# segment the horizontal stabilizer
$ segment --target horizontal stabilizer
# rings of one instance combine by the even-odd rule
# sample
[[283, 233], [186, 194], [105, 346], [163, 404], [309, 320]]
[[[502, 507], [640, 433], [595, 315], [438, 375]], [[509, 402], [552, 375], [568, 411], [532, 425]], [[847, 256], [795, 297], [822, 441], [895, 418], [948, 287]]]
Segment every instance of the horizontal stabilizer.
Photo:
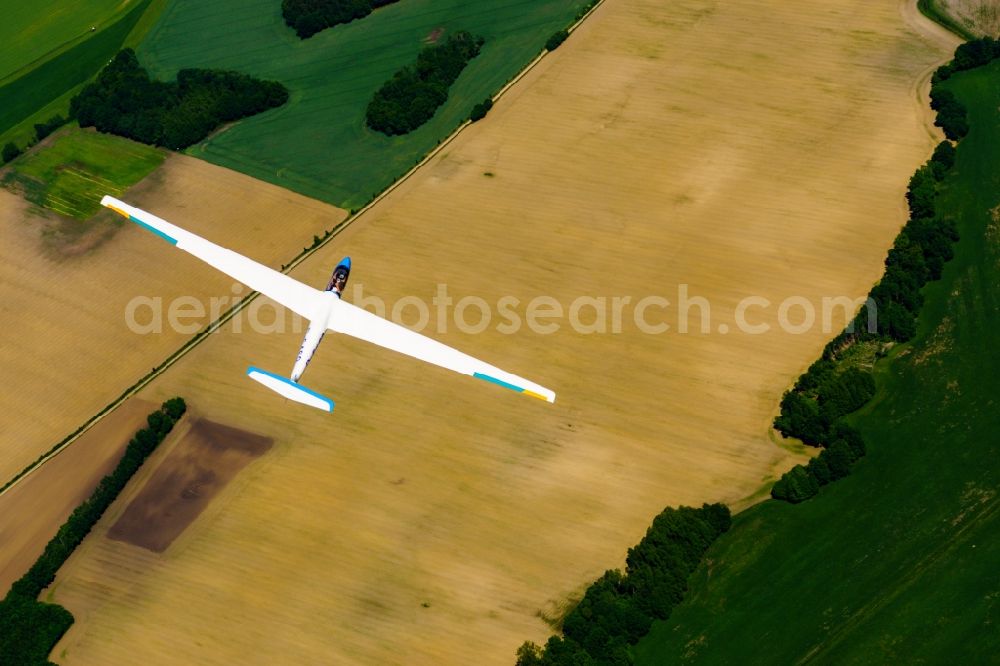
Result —
[[328, 398], [289, 379], [251, 366], [247, 372], [249, 377], [286, 398], [328, 412], [333, 412], [334, 402]]

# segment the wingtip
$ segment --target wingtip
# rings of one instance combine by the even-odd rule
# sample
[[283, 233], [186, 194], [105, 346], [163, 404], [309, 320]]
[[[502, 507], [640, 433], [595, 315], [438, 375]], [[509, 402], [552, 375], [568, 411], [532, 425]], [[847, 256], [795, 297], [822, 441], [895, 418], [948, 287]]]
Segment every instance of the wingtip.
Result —
[[555, 394], [552, 392], [551, 396], [542, 394], [529, 390], [524, 390], [521, 392], [525, 395], [551, 403], [555, 403]]
[[124, 210], [125, 204], [109, 195], [105, 195], [101, 200], [101, 205], [110, 209], [122, 216], [126, 218], [130, 217], [129, 213]]

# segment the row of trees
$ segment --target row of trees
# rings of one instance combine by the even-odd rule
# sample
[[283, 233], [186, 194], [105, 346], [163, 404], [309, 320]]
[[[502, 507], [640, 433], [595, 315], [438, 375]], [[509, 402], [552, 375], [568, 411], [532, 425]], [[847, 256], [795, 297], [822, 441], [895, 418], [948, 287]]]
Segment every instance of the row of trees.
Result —
[[[904, 342], [915, 336], [918, 313], [923, 303], [921, 290], [928, 281], [940, 279], [944, 264], [953, 256], [953, 245], [958, 236], [954, 222], [937, 217], [935, 202], [940, 183], [954, 164], [955, 147], [945, 140], [935, 150], [931, 160], [916, 170], [910, 181], [906, 195], [911, 217], [896, 239], [886, 258], [884, 275], [870, 292], [868, 301], [851, 325], [827, 346], [822, 357], [811, 366], [782, 398], [780, 415], [774, 421], [774, 427], [786, 437], [796, 437], [808, 445], [824, 447], [824, 451], [807, 466], [796, 465], [772, 487], [772, 497], [795, 503], [813, 497], [822, 486], [849, 473], [850, 465], [866, 453], [861, 436], [840, 421], [842, 417], [860, 408], [875, 395], [875, 383], [870, 373], [857, 368], [843, 368], [840, 358], [848, 347], [864, 342]], [[877, 325], [870, 327], [869, 311], [874, 306]]]
[[51, 117], [47, 120], [41, 123], [34, 124], [35, 134], [35, 141], [39, 142], [48, 136], [57, 129], [66, 123], [68, 121], [62, 116], [57, 114]]
[[833, 425], [824, 438], [824, 447], [820, 454], [809, 461], [807, 465], [797, 465], [782, 476], [772, 488], [771, 494], [773, 498], [793, 503], [801, 502], [816, 495], [821, 487], [848, 475], [853, 464], [865, 454], [866, 448], [860, 432], [842, 422]]
[[[61, 115], [56, 115], [43, 122], [34, 125], [35, 133], [35, 138], [26, 146], [25, 150], [44, 139], [61, 126], [68, 122]], [[15, 159], [24, 152], [21, 148], [11, 141], [4, 145], [0, 151], [0, 165], [5, 164]]]
[[1000, 40], [987, 37], [979, 39], [968, 41], [958, 46], [951, 61], [940, 66], [933, 75], [932, 82], [936, 84], [945, 81], [955, 73], [979, 67], [1000, 58]]
[[631, 664], [629, 647], [647, 633], [653, 621], [666, 619], [687, 590], [687, 579], [697, 566], [711, 543], [731, 526], [731, 514], [724, 504], [705, 504], [699, 510], [691, 507], [668, 508], [656, 517], [641, 542], [628, 551], [625, 573], [611, 569], [588, 588], [583, 598], [563, 621], [563, 636], [552, 636], [543, 648], [529, 641], [517, 650], [517, 666], [549, 666], [601, 664]]
[[70, 114], [77, 119], [81, 127], [94, 126], [100, 131], [115, 134], [148, 144], [180, 150], [202, 140], [223, 123], [237, 120], [284, 104], [288, 98], [288, 90], [278, 82], [260, 80], [237, 72], [200, 69], [179, 70], [176, 82], [152, 81], [131, 49], [124, 49], [101, 71], [95, 82], [87, 85], [70, 103]]
[[935, 125], [940, 126], [948, 140], [957, 141], [966, 135], [969, 129], [966, 110], [951, 91], [943, 89], [938, 85], [932, 85], [930, 96], [930, 106], [936, 113]]
[[795, 386], [782, 397], [780, 415], [774, 420], [774, 427], [786, 437], [795, 437], [812, 446], [821, 446], [829, 437], [831, 428], [842, 417], [860, 408], [875, 394], [875, 384], [871, 374], [857, 368], [839, 369], [836, 361], [829, 358], [820, 358], [799, 379]]
[[282, 14], [287, 25], [293, 29], [300, 38], [305, 39], [329, 27], [363, 18], [379, 7], [393, 3], [398, 0], [282, 0]]
[[52, 647], [73, 622], [72, 614], [60, 606], [37, 601], [37, 597], [54, 579], [57, 571], [82, 541], [146, 459], [166, 436], [186, 410], [185, 402], [178, 397], [165, 401], [161, 408], [147, 416], [148, 427], [137, 431], [114, 470], [102, 479], [89, 498], [76, 508], [26, 574], [16, 581], [0, 604], [0, 664], [45, 664]]
[[475, 122], [484, 118], [492, 107], [493, 105], [493, 99], [488, 97], [483, 101], [475, 105], [472, 109], [470, 115], [470, 121]]
[[391, 136], [410, 132], [427, 122], [447, 99], [449, 89], [470, 60], [479, 54], [484, 40], [465, 31], [460, 31], [448, 37], [443, 43], [426, 47], [420, 51], [415, 64], [401, 69], [375, 93], [366, 110], [366, 124], [372, 129]]
[[1000, 39], [986, 37], [963, 43], [957, 48], [953, 59], [936, 70], [932, 80], [931, 95], [931, 108], [937, 112], [935, 125], [940, 126], [948, 139], [957, 141], [966, 135], [969, 129], [965, 109], [952, 92], [943, 88], [941, 84], [956, 73], [984, 65], [1000, 58]]
[[566, 29], [561, 29], [552, 34], [547, 40], [545, 44], [545, 50], [552, 51], [559, 47], [568, 37], [569, 33]]
[[[874, 382], [869, 374], [857, 369], [840, 370], [838, 359], [848, 347], [865, 341], [906, 342], [916, 334], [918, 314], [923, 303], [922, 289], [927, 282], [940, 279], [945, 263], [951, 259], [958, 232], [953, 220], [940, 217], [935, 206], [941, 183], [955, 164], [956, 147], [951, 140], [958, 140], [967, 134], [966, 110], [952, 92], [942, 86], [955, 73], [983, 65], [1000, 58], [1000, 40], [985, 38], [964, 43], [957, 48], [954, 59], [934, 72], [930, 104], [937, 113], [936, 124], [942, 128], [948, 138], [936, 147], [930, 160], [916, 170], [909, 182], [906, 195], [910, 216], [888, 253], [883, 276], [870, 292], [868, 301], [850, 326], [827, 345], [823, 354], [782, 398], [780, 414], [773, 424], [784, 436], [800, 438], [806, 444], [824, 447], [824, 451], [806, 466], [798, 465], [784, 475], [772, 488], [772, 498], [798, 503], [815, 495], [820, 487], [849, 473], [850, 465], [865, 453], [865, 446], [859, 433], [838, 419], [859, 408], [874, 395]], [[878, 321], [874, 327], [869, 325], [870, 319]]]

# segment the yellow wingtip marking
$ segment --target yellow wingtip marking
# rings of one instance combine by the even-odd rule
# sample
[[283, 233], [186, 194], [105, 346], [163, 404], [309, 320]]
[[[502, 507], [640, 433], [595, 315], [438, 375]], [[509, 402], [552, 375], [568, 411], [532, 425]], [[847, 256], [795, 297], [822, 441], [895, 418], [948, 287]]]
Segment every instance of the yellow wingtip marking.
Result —
[[549, 402], [547, 397], [529, 390], [523, 390], [523, 394], [528, 396], [543, 400]]
[[105, 206], [122, 216], [126, 218], [130, 218], [130, 215], [124, 211], [114, 206], [109, 205]]

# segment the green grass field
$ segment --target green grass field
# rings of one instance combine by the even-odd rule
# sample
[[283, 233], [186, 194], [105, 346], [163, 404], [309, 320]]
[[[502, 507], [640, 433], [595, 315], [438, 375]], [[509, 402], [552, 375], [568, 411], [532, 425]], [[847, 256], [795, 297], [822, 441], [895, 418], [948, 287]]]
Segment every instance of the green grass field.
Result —
[[819, 496], [798, 506], [769, 500], [737, 516], [732, 530], [717, 542], [695, 574], [686, 601], [636, 646], [636, 663], [998, 663], [1000, 652], [1000, 425], [1000, 226], [1000, 62], [955, 76], [948, 84], [968, 107], [972, 131], [960, 145], [956, 168], [948, 177], [937, 208], [956, 218], [962, 237], [941, 281], [928, 286], [917, 339], [877, 365], [880, 394], [854, 421], [863, 431], [870, 452], [850, 476], [823, 489]]
[[73, 127], [62, 131], [53, 137], [51, 144], [45, 145], [14, 162], [2, 181], [3, 185], [22, 194], [31, 202], [67, 216], [82, 220], [87, 219], [100, 209], [99, 201], [105, 193], [118, 196], [151, 172], [162, 163], [166, 155], [164, 151], [115, 136], [102, 134]]
[[[460, 0], [406, 0], [378, 10], [365, 19], [324, 31], [303, 42], [282, 21], [279, 2], [272, 0], [222, 0], [210, 4], [196, 0], [173, 0], [138, 51], [140, 60], [156, 77], [171, 78], [182, 67], [206, 67], [234, 69], [282, 82], [291, 90], [291, 100], [285, 107], [242, 121], [189, 151], [194, 155], [325, 201], [348, 208], [361, 206], [410, 168], [467, 117], [473, 105], [498, 90], [536, 55], [550, 34], [568, 24], [584, 4], [583, 0], [496, 0], [487, 4]], [[450, 98], [429, 123], [403, 137], [389, 138], [365, 128], [364, 111], [374, 92], [399, 68], [412, 62], [430, 34], [441, 27], [447, 32], [464, 29], [487, 38], [481, 54], [469, 64], [451, 90]]]

